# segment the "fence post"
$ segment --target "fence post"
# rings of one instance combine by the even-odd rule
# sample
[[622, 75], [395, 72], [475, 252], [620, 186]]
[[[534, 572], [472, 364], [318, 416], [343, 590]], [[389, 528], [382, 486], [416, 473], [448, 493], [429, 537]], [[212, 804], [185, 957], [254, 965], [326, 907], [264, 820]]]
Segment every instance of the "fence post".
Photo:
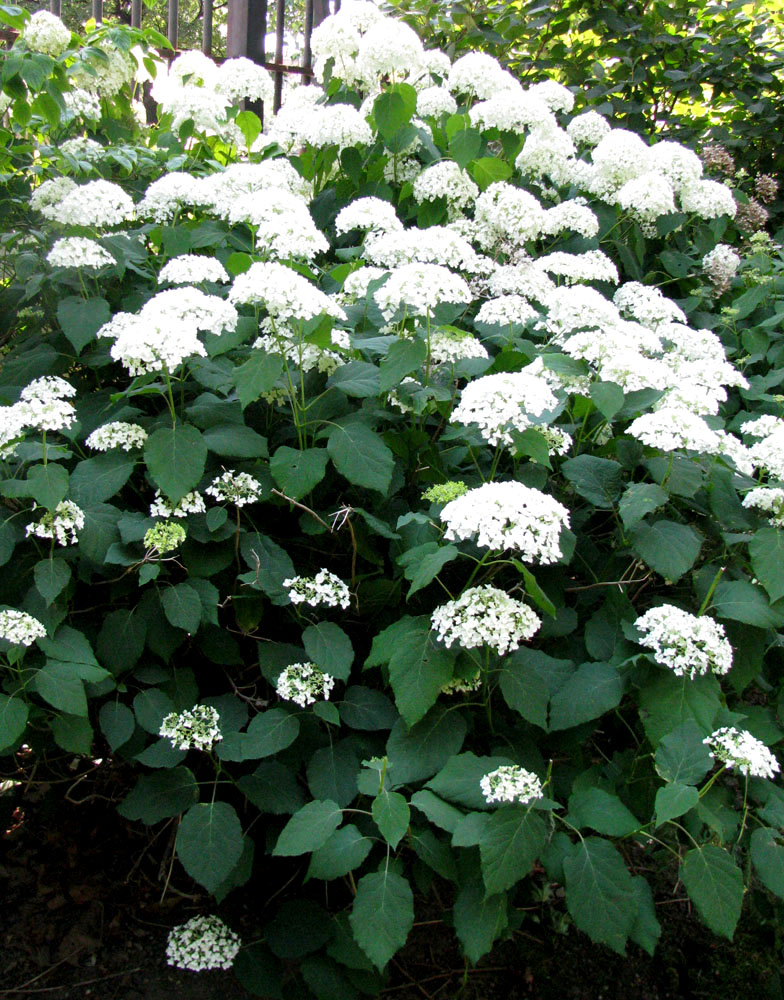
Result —
[[141, 28], [142, 14], [142, 0], [132, 0], [131, 13], [131, 26], [137, 28]]
[[61, 0], [50, 0], [49, 8], [51, 13], [59, 17], [61, 14]]
[[231, 58], [244, 56], [261, 65], [265, 63], [265, 40], [267, 29], [267, 0], [229, 0], [227, 23], [227, 57]]
[[103, 4], [102, 0], [92, 0], [92, 16], [97, 23], [101, 23], [103, 20]]
[[177, 49], [178, 39], [178, 0], [168, 0], [167, 38], [175, 50]]
[[[283, 50], [285, 27], [285, 12], [286, 0], [276, 0], [276, 36], [275, 63], [279, 66], [283, 64]], [[282, 94], [283, 72], [280, 70], [276, 70], [274, 76], [274, 103], [273, 108], [275, 114], [279, 110], [282, 102]]]
[[202, 52], [210, 57], [212, 55], [213, 33], [213, 0], [203, 0], [202, 27]]

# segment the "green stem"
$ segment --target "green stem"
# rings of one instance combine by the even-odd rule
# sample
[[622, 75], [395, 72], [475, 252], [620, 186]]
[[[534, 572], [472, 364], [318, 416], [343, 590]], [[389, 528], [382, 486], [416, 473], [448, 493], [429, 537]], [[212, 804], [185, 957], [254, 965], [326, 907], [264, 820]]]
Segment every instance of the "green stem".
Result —
[[708, 607], [715, 590], [722, 576], [725, 571], [726, 567], [722, 566], [716, 574], [702, 603], [698, 612], [698, 616], [702, 616]]
[[163, 371], [167, 388], [167, 401], [172, 419], [173, 427], [176, 428], [176, 410], [174, 402], [171, 380], [167, 365], [163, 364]]

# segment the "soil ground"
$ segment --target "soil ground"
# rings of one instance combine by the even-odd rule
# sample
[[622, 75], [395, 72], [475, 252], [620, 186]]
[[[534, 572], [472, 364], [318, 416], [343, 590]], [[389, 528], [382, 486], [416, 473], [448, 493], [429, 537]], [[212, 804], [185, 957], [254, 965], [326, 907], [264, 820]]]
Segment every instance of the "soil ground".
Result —
[[[213, 907], [171, 858], [173, 825], [160, 824], [152, 829], [122, 820], [114, 807], [127, 788], [126, 777], [113, 768], [48, 774], [44, 781], [29, 764], [16, 775], [23, 783], [0, 792], [0, 892], [0, 997], [16, 1000], [231, 1000], [251, 997], [231, 972], [192, 973], [167, 967], [164, 952], [169, 928]], [[516, 934], [466, 973], [452, 931], [440, 919], [447, 906], [438, 887], [417, 899], [417, 921], [405, 948], [390, 965], [380, 1000], [692, 1000], [783, 1000], [782, 942], [777, 941], [773, 911], [749, 905], [732, 945], [711, 935], [691, 912], [681, 890], [663, 892], [657, 906], [664, 936], [653, 960], [634, 945], [625, 958], [591, 942], [573, 928], [559, 900], [528, 914]], [[268, 888], [252, 885], [228, 898], [219, 911], [246, 940], [255, 933], [254, 903], [270, 895]], [[293, 969], [283, 991], [286, 1000], [306, 997]]]

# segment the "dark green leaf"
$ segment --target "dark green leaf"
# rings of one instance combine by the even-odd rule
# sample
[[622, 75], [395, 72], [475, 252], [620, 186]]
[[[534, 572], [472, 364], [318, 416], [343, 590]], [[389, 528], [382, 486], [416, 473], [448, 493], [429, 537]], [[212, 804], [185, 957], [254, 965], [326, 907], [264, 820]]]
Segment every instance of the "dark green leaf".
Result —
[[620, 495], [623, 469], [618, 462], [584, 454], [575, 458], [564, 461], [561, 466], [561, 470], [566, 478], [571, 482], [577, 493], [599, 508], [611, 508]]
[[572, 851], [563, 861], [567, 907], [577, 926], [596, 943], [606, 944], [620, 954], [624, 954], [626, 940], [631, 933], [637, 918], [638, 904], [632, 880], [620, 855], [610, 843], [602, 839], [589, 837], [574, 845]]
[[408, 804], [403, 795], [383, 789], [374, 799], [372, 805], [372, 816], [382, 835], [390, 846], [394, 850], [406, 832], [410, 821], [410, 812]]
[[580, 789], [570, 796], [568, 805], [571, 823], [578, 827], [589, 827], [599, 833], [615, 837], [624, 837], [639, 829], [642, 825], [616, 795], [596, 787]]
[[296, 856], [316, 850], [325, 844], [327, 840], [342, 822], [342, 812], [336, 803], [330, 800], [315, 800], [305, 805], [293, 815], [281, 832], [272, 853], [276, 856]]
[[383, 969], [396, 952], [405, 944], [414, 919], [413, 895], [407, 879], [387, 869], [366, 875], [359, 881], [350, 918], [351, 925], [355, 939], [362, 949], [379, 969]]
[[539, 813], [522, 806], [503, 806], [491, 814], [483, 829], [480, 844], [482, 875], [488, 897], [510, 888], [529, 873], [544, 846], [546, 838], [546, 826]]
[[495, 941], [508, 924], [507, 905], [507, 897], [505, 893], [487, 897], [481, 880], [472, 880], [461, 886], [453, 908], [453, 917], [456, 934], [470, 963], [475, 964], [490, 951]]
[[150, 434], [145, 443], [144, 456], [150, 476], [166, 497], [174, 503], [178, 502], [183, 496], [197, 485], [203, 473], [207, 454], [207, 447], [200, 433], [196, 427], [186, 424], [178, 423], [175, 428], [162, 427]]
[[436, 542], [427, 542], [422, 545], [409, 549], [400, 556], [397, 561], [404, 569], [404, 576], [412, 582], [407, 597], [407, 601], [418, 591], [429, 584], [438, 574], [446, 563], [451, 562], [459, 556], [459, 551], [455, 545], [440, 545]]
[[70, 481], [70, 497], [81, 507], [91, 508], [106, 501], [117, 494], [127, 482], [133, 472], [136, 463], [134, 458], [119, 450], [114, 450], [78, 463], [71, 474]]
[[276, 451], [270, 462], [270, 471], [278, 487], [289, 497], [297, 501], [307, 495], [324, 478], [328, 457], [327, 450], [320, 448], [297, 450], [282, 445]]
[[28, 716], [28, 707], [26, 703], [17, 697], [11, 697], [0, 693], [0, 750], [4, 750], [9, 747], [14, 745], [24, 732], [26, 727]]
[[628, 530], [641, 521], [644, 516], [655, 511], [668, 502], [669, 496], [661, 487], [654, 484], [644, 484], [634, 483], [627, 486], [619, 503], [619, 510], [624, 526]]
[[379, 435], [363, 424], [353, 423], [343, 426], [335, 426], [329, 435], [327, 449], [336, 470], [354, 485], [376, 490], [385, 494], [390, 486], [394, 464], [394, 456]]
[[349, 638], [339, 626], [330, 622], [321, 622], [305, 629], [302, 634], [302, 642], [310, 661], [314, 662], [323, 672], [328, 673], [340, 681], [346, 681], [349, 676], [354, 657], [354, 652]]
[[243, 850], [243, 840], [241, 824], [233, 807], [227, 803], [218, 801], [210, 803], [200, 803], [191, 807], [182, 819], [177, 834], [176, 848], [178, 858], [189, 875], [212, 894], [227, 878], [238, 862]]
[[550, 713], [550, 729], [554, 731], [569, 728], [594, 719], [616, 707], [621, 700], [624, 690], [624, 680], [620, 672], [610, 664], [597, 662], [582, 664], [577, 670], [552, 697]]
[[766, 590], [772, 603], [784, 596], [784, 532], [771, 526], [767, 526], [757, 530], [749, 543], [749, 553], [754, 574]]
[[27, 479], [28, 495], [32, 496], [40, 505], [50, 510], [54, 510], [59, 502], [67, 495], [69, 487], [69, 476], [64, 467], [50, 461], [47, 465], [34, 465], [29, 471]]
[[34, 567], [34, 576], [36, 588], [45, 601], [48, 608], [68, 584], [71, 578], [71, 568], [63, 559], [55, 558], [40, 560]]
[[758, 828], [751, 834], [750, 853], [752, 862], [756, 871], [764, 885], [777, 896], [784, 899], [784, 847], [781, 843], [781, 832], [768, 828]]
[[153, 825], [163, 819], [185, 812], [198, 800], [198, 785], [192, 773], [188, 768], [180, 766], [167, 770], [161, 770], [149, 775], [141, 775], [134, 788], [118, 806], [118, 812], [126, 819], [140, 821], [147, 825]]
[[165, 589], [161, 597], [161, 601], [167, 620], [173, 625], [191, 634], [198, 630], [202, 612], [202, 603], [198, 592], [189, 583], [181, 583]]
[[126, 743], [133, 733], [136, 726], [134, 714], [128, 706], [118, 701], [104, 703], [99, 712], [99, 724], [102, 732], [105, 737], [110, 748], [113, 752]]
[[57, 317], [63, 332], [78, 354], [89, 343], [94, 340], [98, 329], [110, 320], [111, 314], [109, 303], [104, 298], [92, 298], [86, 299], [79, 296], [68, 296], [60, 301], [57, 310]]
[[86, 717], [88, 713], [87, 702], [83, 684], [73, 664], [50, 661], [35, 673], [33, 680], [33, 687], [43, 699], [55, 708], [71, 715]]
[[691, 527], [667, 520], [662, 519], [652, 523], [640, 521], [629, 531], [633, 550], [648, 566], [661, 575], [668, 581], [675, 582], [693, 566], [699, 554], [702, 543], [702, 537]]
[[283, 358], [276, 354], [269, 354], [260, 350], [255, 350], [244, 364], [236, 368], [233, 376], [238, 395], [243, 409], [260, 397], [261, 393], [266, 392], [272, 389], [283, 368]]
[[657, 827], [670, 820], [680, 817], [697, 805], [699, 801], [699, 794], [695, 787], [677, 782], [658, 788], [655, 801], [656, 825]]
[[427, 356], [427, 347], [425, 341], [420, 339], [398, 339], [390, 347], [385, 357], [381, 360], [379, 380], [379, 387], [381, 392], [387, 392], [398, 387], [403, 378], [423, 365]]
[[731, 940], [740, 915], [744, 890], [742, 873], [735, 863], [730, 853], [717, 846], [709, 844], [686, 852], [681, 870], [681, 877], [688, 894], [706, 925], [715, 933]]
[[202, 438], [209, 451], [222, 457], [241, 458], [247, 459], [261, 457], [266, 459], [268, 452], [266, 438], [260, 435], [251, 428], [241, 424], [233, 423], [208, 427], [203, 433]]
[[395, 723], [386, 746], [386, 752], [390, 762], [389, 777], [396, 786], [429, 778], [443, 767], [449, 758], [460, 751], [466, 732], [466, 725], [459, 714], [438, 706], [429, 712], [425, 718], [409, 729], [401, 718]]

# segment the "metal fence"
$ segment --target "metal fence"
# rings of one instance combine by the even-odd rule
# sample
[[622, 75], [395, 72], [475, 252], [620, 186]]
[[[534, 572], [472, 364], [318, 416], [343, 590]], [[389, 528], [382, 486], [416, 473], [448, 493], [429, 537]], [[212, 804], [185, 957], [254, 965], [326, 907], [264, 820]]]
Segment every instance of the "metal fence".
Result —
[[[340, 8], [340, 0], [322, 0], [305, 0], [303, 52], [300, 66], [284, 63], [287, 13], [287, 0], [272, 0], [275, 4], [275, 43], [273, 60], [267, 59], [268, 11], [268, 0], [228, 0], [227, 33], [226, 52], [228, 57], [244, 56], [265, 67], [272, 73], [275, 85], [274, 112], [280, 107], [284, 76], [288, 74], [301, 75], [307, 82], [313, 76], [311, 42], [312, 31], [326, 16]], [[213, 48], [214, 23], [213, 0], [202, 0], [201, 22], [202, 50], [207, 56], [214, 57]], [[178, 51], [179, 0], [167, 0], [167, 37], [174, 50]], [[131, 26], [142, 27], [143, 0], [131, 0]], [[103, 21], [103, 0], [92, 0], [92, 16], [98, 22]], [[61, 13], [61, 0], [49, 0], [50, 11], [59, 17]]]

